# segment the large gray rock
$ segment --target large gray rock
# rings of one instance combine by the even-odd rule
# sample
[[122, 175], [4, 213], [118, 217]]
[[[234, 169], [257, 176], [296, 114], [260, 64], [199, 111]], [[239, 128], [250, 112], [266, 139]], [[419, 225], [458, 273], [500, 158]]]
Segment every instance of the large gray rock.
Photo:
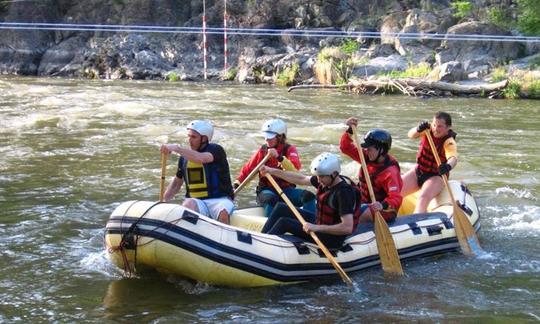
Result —
[[406, 58], [396, 54], [385, 57], [377, 57], [370, 60], [367, 64], [354, 67], [352, 74], [353, 75], [361, 78], [382, 73], [388, 73], [394, 71], [403, 71], [407, 69], [408, 65]]
[[[496, 63], [501, 63], [518, 58], [523, 51], [523, 47], [521, 43], [472, 40], [452, 40], [449, 38], [443, 42], [443, 50], [438, 55], [438, 63], [442, 64], [449, 61], [459, 61], [463, 62], [463, 66], [466, 71], [470, 70], [477, 66]], [[451, 27], [447, 30], [449, 35], [501, 35], [510, 36], [511, 33], [494, 25], [473, 21], [471, 22], [465, 22]]]

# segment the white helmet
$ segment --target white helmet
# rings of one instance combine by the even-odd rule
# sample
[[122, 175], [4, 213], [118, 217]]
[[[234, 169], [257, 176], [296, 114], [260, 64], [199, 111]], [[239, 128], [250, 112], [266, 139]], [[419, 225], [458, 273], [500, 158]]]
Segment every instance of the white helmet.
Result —
[[266, 121], [263, 125], [261, 129], [264, 135], [265, 139], [271, 139], [275, 137], [276, 135], [281, 134], [286, 135], [287, 131], [287, 127], [285, 122], [283, 120], [279, 119], [271, 119], [273, 120]]
[[334, 154], [330, 153], [322, 153], [315, 158], [312, 162], [310, 168], [312, 175], [320, 176], [327, 175], [331, 175], [335, 172], [340, 173], [341, 169], [340, 164], [340, 160], [338, 156]]
[[201, 135], [202, 136], [207, 136], [209, 142], [211, 141], [213, 134], [213, 127], [211, 123], [207, 121], [203, 120], [194, 120], [188, 124], [187, 129], [190, 130], [190, 129], [195, 131]]

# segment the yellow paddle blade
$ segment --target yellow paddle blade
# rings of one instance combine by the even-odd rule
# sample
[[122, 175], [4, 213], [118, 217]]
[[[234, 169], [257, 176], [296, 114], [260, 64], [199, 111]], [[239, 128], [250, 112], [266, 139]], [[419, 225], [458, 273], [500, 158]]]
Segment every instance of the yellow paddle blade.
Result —
[[395, 246], [393, 238], [391, 233], [386, 222], [381, 215], [377, 212], [374, 220], [374, 224], [377, 247], [378, 249], [382, 267], [384, 272], [389, 274], [396, 275], [404, 275], [402, 267], [397, 250]]
[[453, 210], [454, 224], [456, 235], [460, 244], [460, 247], [463, 253], [467, 255], [477, 255], [481, 252], [482, 248], [481, 247], [475, 231], [471, 223], [460, 207], [454, 202]]

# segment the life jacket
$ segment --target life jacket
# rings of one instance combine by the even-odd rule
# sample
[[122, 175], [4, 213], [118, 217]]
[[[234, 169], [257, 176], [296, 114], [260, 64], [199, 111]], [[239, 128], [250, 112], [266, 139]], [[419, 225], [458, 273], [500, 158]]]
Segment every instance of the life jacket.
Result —
[[[281, 151], [278, 151], [278, 157], [274, 159], [270, 159], [267, 161], [265, 165], [270, 167], [282, 169], [275, 161], [279, 161], [283, 157], [285, 157], [290, 145], [285, 143], [282, 147]], [[257, 187], [257, 192], [258, 192], [264, 189], [269, 189], [274, 190], [274, 188], [266, 177], [262, 177], [259, 179], [259, 183]], [[286, 181], [278, 177], [274, 177], [275, 180], [281, 188], [293, 188], [297, 186], [292, 183]], [[265, 157], [268, 151], [268, 147], [265, 143], [260, 149]], [[270, 162], [272, 160], [275, 162]]]
[[339, 209], [334, 204], [334, 197], [338, 188], [342, 186], [350, 186], [355, 192], [354, 198], [355, 197], [353, 213], [353, 230], [357, 227], [361, 213], [360, 208], [360, 193], [358, 187], [348, 178], [340, 175], [340, 178], [344, 180], [332, 188], [324, 187], [320, 184], [317, 189], [317, 217], [316, 224], [333, 225], [341, 223], [341, 215], [339, 215]]
[[[396, 159], [392, 156], [387, 154], [384, 161], [380, 167], [375, 170], [375, 172], [370, 173], [370, 178], [372, 186], [376, 201], [382, 202], [387, 196], [385, 189], [378, 184], [375, 180], [379, 174], [389, 167], [391, 166], [395, 166], [399, 169], [399, 165]], [[362, 196], [365, 197], [364, 201], [370, 201], [370, 196], [367, 184], [365, 177], [364, 172], [361, 172], [359, 176], [359, 184]]]
[[[182, 167], [184, 171], [186, 188], [186, 197], [203, 199], [214, 198], [218, 198], [227, 196], [232, 197], [233, 195], [232, 187], [230, 177], [229, 167], [225, 156], [225, 161], [212, 161], [214, 162], [204, 164], [190, 161], [184, 158], [182, 160]], [[210, 147], [217, 144], [209, 143], [201, 152], [207, 152]]]
[[[416, 158], [417, 164], [417, 170], [423, 173], [438, 174], [438, 166], [429, 143], [426, 136], [423, 136], [417, 154]], [[447, 139], [451, 137], [455, 139], [457, 135], [454, 131], [450, 130], [446, 136], [439, 138], [432, 136], [433, 141], [438, 154], [440, 158], [441, 163], [447, 163], [447, 158], [445, 153], [444, 144]]]

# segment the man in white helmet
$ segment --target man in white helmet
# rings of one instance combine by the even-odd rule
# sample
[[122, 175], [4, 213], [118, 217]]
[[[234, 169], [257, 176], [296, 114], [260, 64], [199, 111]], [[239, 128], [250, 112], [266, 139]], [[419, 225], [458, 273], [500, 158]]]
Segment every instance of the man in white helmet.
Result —
[[186, 194], [183, 206], [227, 224], [234, 207], [232, 199], [233, 193], [228, 162], [225, 151], [220, 145], [210, 142], [213, 135], [213, 127], [210, 122], [202, 120], [195, 120], [187, 125], [189, 148], [176, 144], [165, 144], [161, 146], [161, 153], [177, 152], [180, 156], [177, 173], [167, 188], [164, 194], [164, 201], [170, 201], [179, 191], [184, 183], [186, 184]]
[[313, 242], [309, 232], [315, 232], [321, 241], [329, 248], [339, 248], [347, 236], [353, 233], [357, 226], [360, 215], [360, 197], [355, 186], [350, 185], [350, 179], [340, 175], [341, 170], [339, 157], [331, 153], [322, 153], [311, 162], [311, 170], [312, 176], [308, 176], [295, 172], [266, 167], [260, 168], [263, 174], [267, 173], [299, 185], [311, 185], [317, 188], [317, 209], [315, 214], [299, 210], [307, 223], [303, 226], [296, 218], [288, 206], [282, 203], [278, 203], [262, 230], [263, 233], [275, 234], [279, 235], [289, 233], [308, 241]]
[[[251, 157], [249, 161], [242, 167], [238, 176], [234, 183], [235, 188], [239, 186], [248, 176], [252, 171], [264, 158], [269, 153], [272, 157], [264, 164], [267, 166], [292, 171], [298, 171], [301, 167], [300, 157], [295, 146], [287, 143], [287, 127], [285, 122], [280, 119], [272, 119], [265, 122], [261, 129], [266, 143], [259, 148]], [[297, 189], [294, 184], [282, 179], [276, 179], [285, 194], [295, 206], [314, 213], [316, 208], [314, 195], [309, 191], [302, 189]], [[265, 216], [269, 216], [278, 201], [282, 201], [277, 193], [265, 177], [260, 177], [256, 191], [258, 204], [264, 208]]]

